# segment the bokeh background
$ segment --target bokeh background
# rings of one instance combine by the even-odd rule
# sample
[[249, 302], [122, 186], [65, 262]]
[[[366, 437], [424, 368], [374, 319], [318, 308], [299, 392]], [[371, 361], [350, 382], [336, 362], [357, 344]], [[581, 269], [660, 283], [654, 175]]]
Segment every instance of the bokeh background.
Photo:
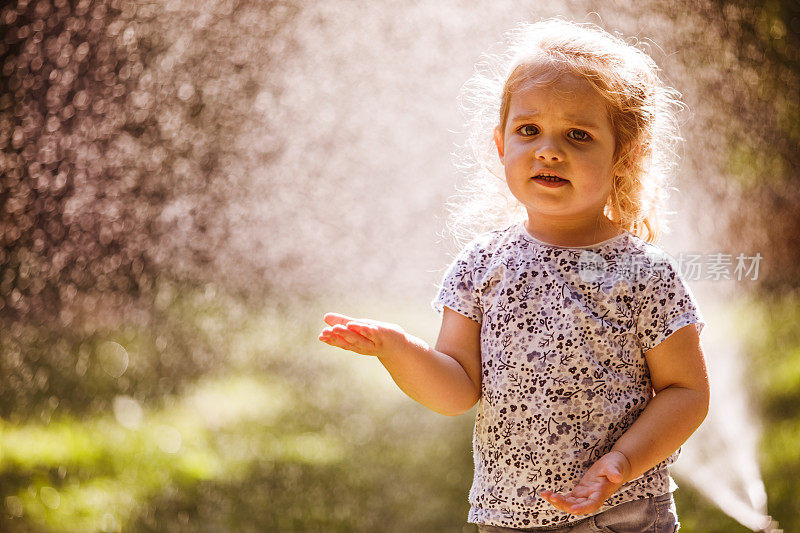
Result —
[[450, 155], [464, 138], [456, 99], [475, 62], [517, 22], [559, 15], [639, 39], [684, 97], [682, 161], [672, 197], [672, 233], [660, 244], [671, 253], [762, 255], [757, 280], [689, 280], [709, 323], [703, 335], [714, 382], [711, 416], [687, 447], [679, 467], [677, 500], [684, 532], [748, 531], [719, 507], [754, 527], [753, 517], [768, 511], [786, 531], [800, 530], [800, 210], [800, 9], [795, 0], [494, 1], [189, 0], [17, 0], [0, 9], [0, 531], [373, 531], [466, 532], [467, 493], [471, 479], [471, 413], [452, 419], [429, 412], [403, 395], [376, 361], [335, 350], [315, 341], [323, 312], [332, 310], [394, 322], [433, 342], [439, 322], [427, 303], [457, 246], [447, 234], [445, 204], [460, 180]]

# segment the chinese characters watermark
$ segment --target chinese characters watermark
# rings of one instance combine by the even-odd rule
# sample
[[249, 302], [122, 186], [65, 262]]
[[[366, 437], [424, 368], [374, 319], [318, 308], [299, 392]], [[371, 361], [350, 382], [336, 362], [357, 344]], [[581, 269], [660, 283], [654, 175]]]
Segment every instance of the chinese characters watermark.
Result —
[[726, 280], [750, 280], [754, 281], [758, 279], [760, 263], [763, 257], [760, 253], [750, 256], [740, 253], [736, 255], [721, 253], [699, 254], [690, 254], [680, 253], [675, 259], [678, 272], [683, 279], [690, 281], [711, 280], [715, 281]]
[[687, 281], [758, 280], [760, 262], [763, 257], [759, 252], [754, 255], [719, 253], [679, 253], [676, 257], [665, 253], [625, 254], [611, 258], [606, 258], [589, 250], [585, 250], [579, 255], [578, 268], [581, 279], [586, 282], [595, 282], [610, 274], [615, 274], [629, 279], [638, 280], [646, 279], [654, 275], [661, 278], [671, 271]]

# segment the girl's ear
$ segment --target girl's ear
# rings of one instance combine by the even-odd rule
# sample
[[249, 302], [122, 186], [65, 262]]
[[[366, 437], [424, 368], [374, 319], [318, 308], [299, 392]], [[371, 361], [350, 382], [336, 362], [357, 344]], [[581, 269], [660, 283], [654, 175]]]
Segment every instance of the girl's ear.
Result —
[[504, 138], [503, 133], [498, 125], [494, 130], [494, 141], [497, 148], [498, 154], [501, 164], [505, 165], [504, 164]]

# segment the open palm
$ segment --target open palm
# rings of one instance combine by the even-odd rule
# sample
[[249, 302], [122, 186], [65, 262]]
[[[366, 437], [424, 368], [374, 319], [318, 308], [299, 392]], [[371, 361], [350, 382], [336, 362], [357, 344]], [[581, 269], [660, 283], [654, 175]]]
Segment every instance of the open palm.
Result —
[[321, 331], [318, 339], [330, 345], [364, 355], [377, 356], [402, 344], [407, 341], [404, 330], [398, 325], [362, 318], [354, 318], [336, 313], [327, 313], [324, 317], [324, 322], [329, 325]]
[[569, 493], [557, 493], [549, 491], [543, 491], [539, 494], [555, 507], [565, 512], [577, 515], [593, 513], [621, 486], [625, 477], [630, 470], [630, 465], [625, 455], [617, 451], [611, 451], [603, 456], [588, 469], [579, 482]]

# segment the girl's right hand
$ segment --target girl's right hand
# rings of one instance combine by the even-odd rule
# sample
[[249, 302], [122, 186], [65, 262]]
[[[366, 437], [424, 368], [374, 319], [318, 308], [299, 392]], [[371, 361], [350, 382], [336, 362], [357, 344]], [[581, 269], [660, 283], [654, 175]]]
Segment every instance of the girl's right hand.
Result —
[[364, 355], [379, 356], [393, 351], [408, 342], [405, 331], [398, 325], [380, 322], [369, 319], [358, 319], [335, 313], [327, 313], [323, 318], [329, 327], [324, 328], [318, 338], [327, 344]]

